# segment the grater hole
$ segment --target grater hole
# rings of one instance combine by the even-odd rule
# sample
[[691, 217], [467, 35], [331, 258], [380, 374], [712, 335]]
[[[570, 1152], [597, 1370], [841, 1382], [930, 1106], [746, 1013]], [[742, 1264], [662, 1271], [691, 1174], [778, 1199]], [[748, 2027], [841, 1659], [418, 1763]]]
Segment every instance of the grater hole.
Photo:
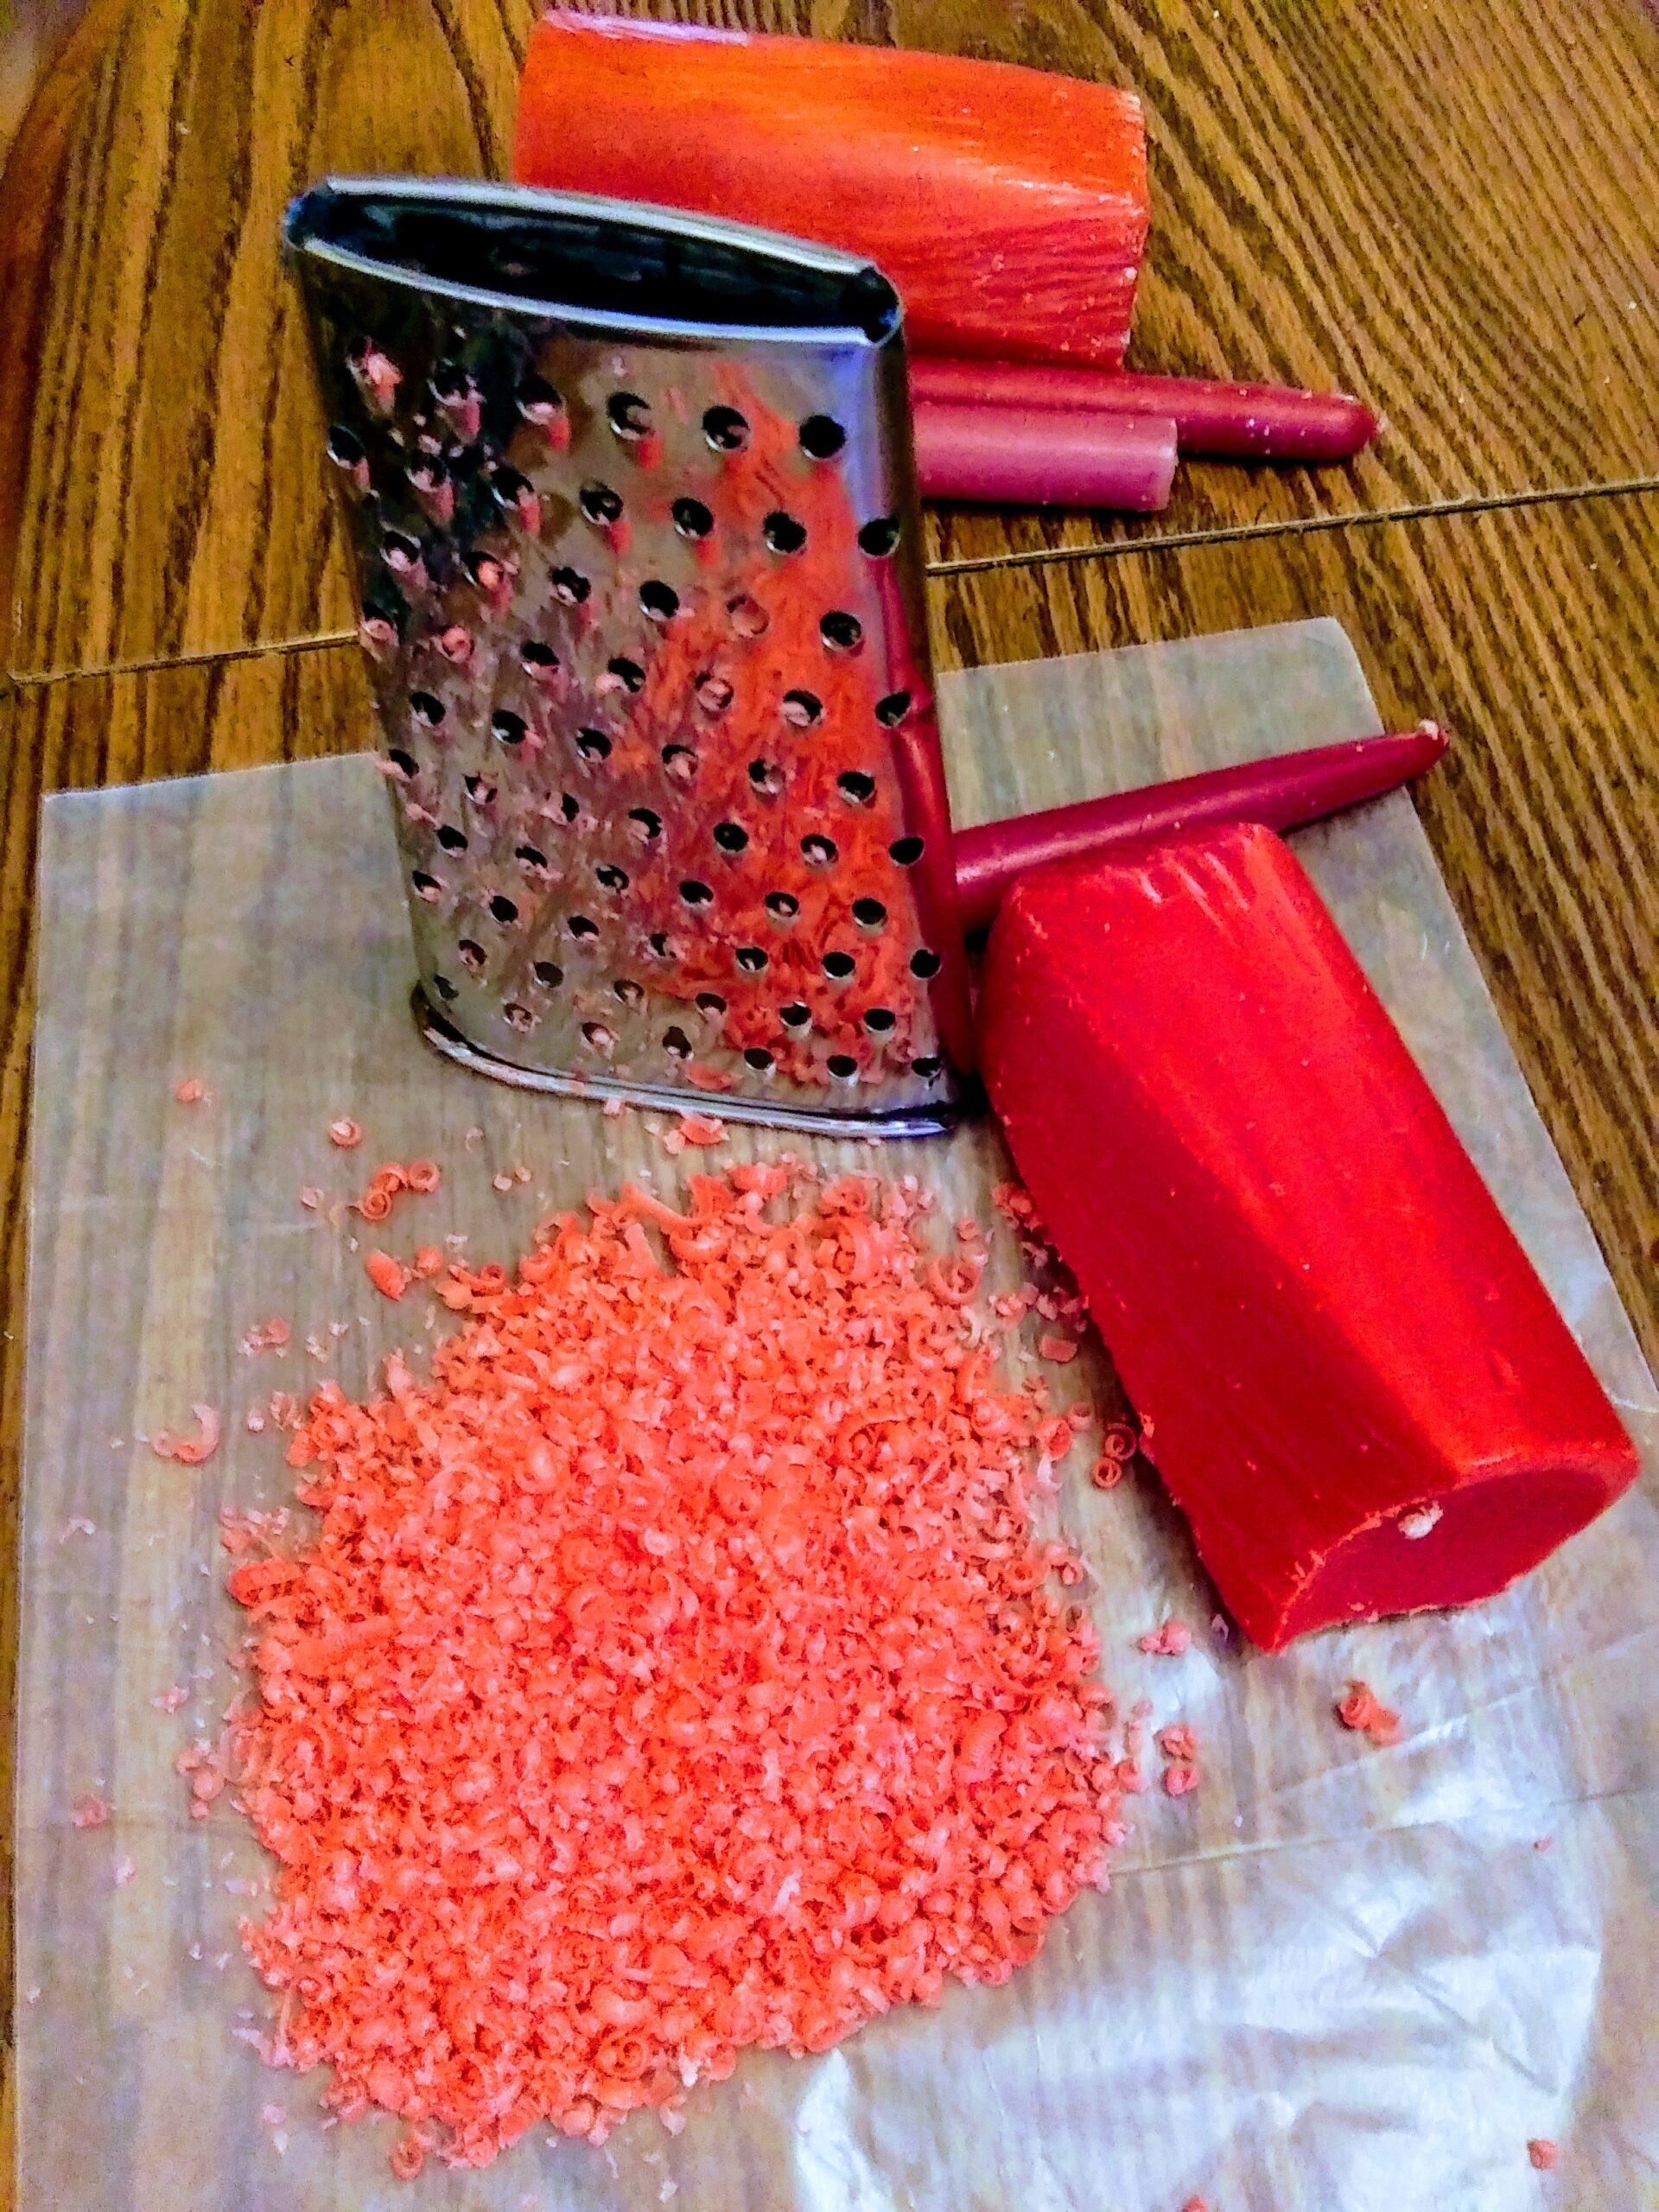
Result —
[[649, 948], [653, 956], [660, 959], [671, 957], [672, 950], [670, 939], [666, 932], [652, 932], [647, 940]]
[[630, 442], [636, 442], [648, 436], [652, 429], [652, 409], [643, 397], [633, 392], [621, 391], [613, 395], [607, 404], [607, 413], [613, 431], [619, 438]]
[[762, 947], [752, 945], [738, 947], [734, 956], [736, 963], [746, 974], [757, 975], [764, 972], [769, 964], [769, 957]]
[[676, 529], [683, 537], [693, 541], [699, 541], [708, 537], [715, 528], [715, 518], [708, 506], [694, 498], [682, 497], [674, 501], [671, 511]]
[[798, 728], [806, 728], [815, 726], [822, 720], [824, 710], [822, 700], [810, 690], [792, 690], [784, 695], [779, 711], [785, 721]]
[[524, 742], [527, 727], [524, 718], [508, 709], [496, 710], [492, 718], [492, 733], [499, 742], [511, 747], [517, 747]]
[[779, 1010], [779, 1019], [788, 1028], [799, 1030], [809, 1027], [810, 1020], [810, 1010], [805, 1004], [796, 1001], [785, 1005]]
[[497, 785], [478, 773], [468, 773], [464, 779], [464, 786], [469, 800], [482, 810], [493, 804], [497, 795]]
[[584, 760], [597, 761], [608, 758], [612, 749], [612, 741], [604, 732], [590, 726], [578, 728], [575, 741], [577, 751]]
[[616, 1041], [615, 1033], [603, 1023], [596, 1020], [590, 1020], [582, 1024], [582, 1034], [585, 1041], [592, 1049], [601, 1053], [609, 1053], [614, 1047]]
[[864, 772], [846, 771], [837, 778], [837, 786], [842, 797], [849, 804], [866, 806], [872, 803], [875, 796], [876, 785], [874, 777]]
[[906, 690], [899, 690], [885, 696], [878, 702], [874, 711], [877, 721], [884, 728], [892, 728], [899, 725], [910, 714], [913, 703], [912, 694]]
[[896, 1027], [897, 1017], [893, 1010], [882, 1007], [868, 1009], [863, 1018], [864, 1027], [872, 1035], [881, 1035], [891, 1032]]
[[664, 1050], [676, 1058], [685, 1059], [690, 1058], [693, 1050], [692, 1041], [684, 1030], [678, 1027], [671, 1027], [664, 1033], [663, 1043]]
[[329, 459], [342, 468], [352, 469], [362, 463], [366, 458], [362, 442], [353, 432], [344, 425], [335, 424], [330, 426], [327, 435], [327, 448]]
[[585, 603], [591, 593], [591, 582], [588, 577], [572, 567], [563, 566], [551, 570], [550, 576], [550, 587], [555, 597], [563, 603], [575, 605]]
[[830, 1056], [827, 1063], [828, 1070], [831, 1075], [840, 1080], [849, 1081], [855, 1078], [858, 1071], [858, 1062], [850, 1055], [837, 1053]]
[[523, 503], [533, 500], [535, 494], [528, 479], [518, 471], [510, 467], [499, 467], [490, 480], [492, 493], [498, 505], [506, 512], [523, 511]]
[[476, 973], [483, 969], [486, 963], [486, 957], [482, 946], [471, 938], [461, 938], [457, 944], [457, 954], [461, 963], [469, 971]]
[[841, 951], [830, 951], [824, 956], [823, 962], [823, 971], [832, 981], [846, 981], [855, 973], [856, 963], [852, 955]]
[[818, 866], [832, 865], [838, 858], [838, 849], [832, 839], [813, 832], [801, 840], [801, 850], [804, 857], [809, 863]]
[[419, 541], [397, 530], [388, 529], [383, 532], [381, 542], [382, 554], [387, 566], [398, 575], [410, 573], [422, 556]]
[[640, 842], [652, 842], [661, 835], [663, 827], [662, 817], [650, 808], [640, 807], [630, 810], [627, 817], [633, 829], [632, 833]]
[[774, 891], [765, 895], [764, 904], [773, 917], [780, 921], [792, 920], [799, 912], [799, 901], [791, 893], [782, 891]]
[[852, 652], [859, 646], [862, 639], [862, 626], [855, 615], [844, 610], [832, 610], [823, 617], [819, 625], [821, 637], [826, 648], [836, 652]]
[[698, 705], [704, 712], [713, 715], [721, 714], [729, 708], [734, 696], [734, 688], [728, 679], [712, 671], [703, 671], [694, 679], [694, 692]]
[[880, 517], [868, 522], [858, 532], [858, 543], [861, 550], [871, 558], [884, 558], [895, 550], [900, 537], [900, 524], [897, 517]]
[[519, 911], [517, 904], [505, 894], [498, 893], [490, 899], [489, 910], [493, 918], [499, 924], [505, 926], [517, 923]]
[[649, 580], [640, 588], [639, 601], [642, 611], [651, 620], [665, 624], [678, 612], [680, 601], [678, 594], [667, 583], [659, 580]]
[[618, 893], [628, 887], [630, 880], [626, 871], [613, 863], [601, 862], [595, 867], [595, 877], [603, 888]]
[[457, 828], [448, 824], [442, 824], [438, 829], [437, 836], [440, 845], [446, 850], [453, 853], [465, 851], [467, 848], [468, 841], [465, 834]]
[[537, 983], [546, 989], [556, 989], [564, 981], [564, 971], [556, 963], [541, 959], [533, 964], [532, 974]]
[[419, 690], [410, 693], [409, 702], [411, 713], [430, 729], [437, 729], [445, 719], [447, 710], [442, 702], [429, 692]]
[[713, 991], [704, 991], [698, 994], [696, 1002], [700, 1011], [711, 1017], [722, 1016], [727, 1009], [727, 1001], [719, 994]]
[[663, 748], [661, 757], [664, 770], [672, 779], [682, 784], [689, 784], [696, 774], [697, 759], [695, 750], [683, 744], [672, 743]]
[[706, 883], [696, 879], [687, 879], [681, 881], [678, 887], [681, 899], [688, 906], [699, 907], [710, 904], [714, 897], [713, 889]]
[[750, 427], [746, 417], [734, 407], [721, 404], [710, 407], [702, 416], [702, 429], [705, 440], [712, 450], [728, 453], [741, 451], [749, 442]]
[[763, 524], [763, 536], [769, 550], [782, 556], [798, 552], [805, 544], [808, 534], [804, 525], [785, 511], [776, 510], [767, 515]]
[[784, 790], [785, 779], [783, 770], [775, 763], [759, 759], [751, 762], [747, 773], [750, 783], [758, 792], [769, 797], [775, 797]]
[[941, 1072], [944, 1063], [940, 1057], [934, 1055], [918, 1057], [912, 1061], [912, 1071], [918, 1077], [927, 1080], [935, 1077]]
[[454, 402], [467, 399], [475, 389], [471, 377], [461, 363], [442, 362], [434, 368], [430, 378], [430, 388], [435, 397], [442, 402]]
[[538, 375], [531, 374], [522, 379], [517, 390], [517, 404], [522, 416], [536, 426], [546, 429], [564, 413], [564, 404], [562, 395], [551, 383]]
[[643, 665], [626, 656], [615, 656], [607, 664], [607, 673], [613, 677], [630, 693], [637, 693], [645, 683], [645, 673]]
[[397, 748], [391, 748], [387, 756], [391, 764], [404, 780], [412, 780], [419, 772], [418, 765], [413, 757], [405, 751]]
[[756, 639], [766, 633], [770, 626], [770, 618], [766, 610], [752, 594], [745, 593], [736, 595], [728, 601], [727, 611], [733, 630], [738, 636], [748, 639]]
[[919, 836], [906, 836], [893, 842], [889, 847], [889, 855], [895, 863], [902, 867], [910, 867], [920, 859], [925, 849], [925, 842]]
[[887, 918], [887, 908], [880, 901], [872, 897], [864, 897], [855, 900], [852, 909], [854, 919], [861, 928], [874, 931], [883, 928]]
[[600, 481], [591, 480], [582, 486], [578, 495], [581, 512], [588, 521], [597, 526], [607, 526], [620, 520], [624, 512], [624, 503], [620, 495], [612, 487]]
[[746, 849], [749, 842], [748, 833], [737, 823], [728, 820], [723, 820], [715, 825], [713, 833], [715, 842], [722, 852], [734, 855]]
[[544, 675], [557, 670], [560, 664], [558, 655], [551, 647], [538, 640], [527, 640], [522, 647], [520, 656], [522, 664], [531, 675]]
[[823, 414], [816, 414], [804, 420], [799, 427], [798, 435], [801, 448], [811, 459], [821, 461], [834, 458], [846, 444], [846, 431], [834, 417]]
[[506, 1003], [503, 1009], [504, 1018], [511, 1027], [521, 1033], [527, 1033], [536, 1027], [539, 1017], [530, 1008], [519, 1002], [513, 1001]]
[[546, 856], [537, 847], [527, 842], [519, 844], [515, 849], [515, 857], [527, 868], [535, 870], [545, 870], [549, 864]]
[[625, 977], [617, 980], [613, 988], [615, 997], [623, 1004], [631, 1008], [636, 1008], [644, 1003], [645, 996], [645, 988], [636, 980]]
[[441, 999], [447, 1002], [452, 1002], [458, 997], [458, 988], [447, 977], [435, 973], [432, 980], [434, 988]]
[[743, 1053], [744, 1061], [751, 1070], [758, 1073], [770, 1071], [773, 1065], [772, 1054], [764, 1047], [747, 1047]]
[[591, 918], [577, 913], [569, 917], [566, 926], [572, 938], [580, 942], [590, 941], [600, 935], [599, 926]]
[[579, 817], [581, 811], [580, 801], [571, 793], [566, 792], [561, 796], [560, 809], [566, 823], [575, 823]]
[[416, 869], [411, 871], [411, 886], [418, 896], [429, 903], [436, 903], [443, 887], [440, 880], [429, 873]]
[[941, 957], [932, 950], [922, 949], [912, 954], [909, 964], [912, 973], [919, 979], [929, 980], [938, 973], [943, 964]]

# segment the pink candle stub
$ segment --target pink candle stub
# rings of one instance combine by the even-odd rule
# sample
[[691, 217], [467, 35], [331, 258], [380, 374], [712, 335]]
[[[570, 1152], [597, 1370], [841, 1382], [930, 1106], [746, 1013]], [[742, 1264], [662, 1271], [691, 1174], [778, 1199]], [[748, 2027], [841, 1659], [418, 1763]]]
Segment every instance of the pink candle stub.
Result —
[[1059, 409], [921, 401], [915, 407], [914, 431], [918, 478], [924, 497], [969, 502], [1156, 512], [1167, 504], [1177, 460], [1176, 430], [1173, 420]]

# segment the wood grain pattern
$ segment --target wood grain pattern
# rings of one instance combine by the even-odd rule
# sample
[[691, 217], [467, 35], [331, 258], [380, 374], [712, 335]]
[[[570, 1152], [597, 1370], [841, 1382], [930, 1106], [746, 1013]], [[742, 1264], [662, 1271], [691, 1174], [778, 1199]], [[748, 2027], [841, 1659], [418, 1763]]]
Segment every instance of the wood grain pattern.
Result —
[[[1107, 525], [1117, 539], [1659, 471], [1651, 391], [1659, 366], [1659, 25], [1629, 1], [1492, 10], [1476, 0], [1347, 0], [1311, 11], [1291, 0], [1031, 0], [999, 10], [973, 0], [652, 0], [631, 10], [974, 52], [1138, 84], [1149, 108], [1156, 217], [1133, 356], [1144, 365], [1357, 387], [1384, 410], [1389, 430], [1353, 468], [1316, 472], [1192, 466], [1166, 516]], [[338, 627], [351, 611], [315, 451], [318, 425], [297, 319], [276, 259], [276, 221], [287, 196], [327, 167], [499, 174], [506, 162], [517, 71], [536, 0], [348, 0], [323, 10], [299, 0], [159, 0], [136, 13], [100, 70], [72, 148], [33, 428], [10, 666], [31, 671], [166, 656]], [[933, 548], [953, 557], [1090, 542], [1098, 520], [982, 513], [939, 517]]]

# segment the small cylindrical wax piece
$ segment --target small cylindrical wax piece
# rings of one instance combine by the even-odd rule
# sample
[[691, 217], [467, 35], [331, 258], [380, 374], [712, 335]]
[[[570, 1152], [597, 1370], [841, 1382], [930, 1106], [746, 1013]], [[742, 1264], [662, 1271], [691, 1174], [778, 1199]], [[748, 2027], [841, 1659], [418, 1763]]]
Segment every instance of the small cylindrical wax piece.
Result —
[[1155, 512], [1167, 503], [1177, 460], [1175, 428], [1172, 421], [1055, 410], [922, 402], [913, 410], [918, 482], [924, 496], [944, 500]]

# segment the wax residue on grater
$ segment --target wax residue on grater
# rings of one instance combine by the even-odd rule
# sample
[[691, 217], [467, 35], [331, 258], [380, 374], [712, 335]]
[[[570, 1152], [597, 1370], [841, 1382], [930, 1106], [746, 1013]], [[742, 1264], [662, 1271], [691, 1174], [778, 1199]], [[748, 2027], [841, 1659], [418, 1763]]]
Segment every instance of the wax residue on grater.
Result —
[[362, 620], [414, 927], [423, 1026], [454, 1057], [528, 1084], [717, 1103], [725, 1114], [816, 1127], [920, 1130], [948, 1125], [963, 1094], [968, 1006], [926, 644], [898, 302], [883, 278], [852, 257], [714, 222], [566, 195], [384, 180], [325, 185], [290, 209], [286, 234], [302, 274], [361, 593]]

